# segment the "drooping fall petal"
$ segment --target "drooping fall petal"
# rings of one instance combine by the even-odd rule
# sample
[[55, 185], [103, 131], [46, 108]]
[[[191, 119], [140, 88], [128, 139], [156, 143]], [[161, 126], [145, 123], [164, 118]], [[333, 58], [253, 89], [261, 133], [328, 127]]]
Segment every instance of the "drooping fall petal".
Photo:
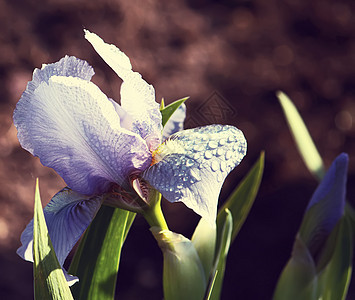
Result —
[[211, 223], [215, 223], [218, 197], [225, 178], [240, 162], [246, 153], [246, 141], [242, 132], [238, 129], [232, 126], [211, 125], [203, 127], [181, 131], [170, 136], [156, 151], [153, 155], [153, 165], [143, 173], [143, 178], [149, 182], [153, 187], [160, 191], [165, 198], [171, 202], [175, 202], [180, 201], [193, 210], [199, 215], [208, 219]]
[[[44, 209], [44, 214], [47, 225], [48, 231], [52, 244], [60, 265], [63, 266], [65, 260], [69, 253], [93, 219], [101, 205], [102, 200], [101, 197], [87, 197], [77, 193], [67, 188], [65, 188], [56, 194]], [[33, 221], [32, 219], [22, 234], [21, 239], [22, 246], [17, 250], [17, 254], [26, 260], [33, 262]], [[72, 276], [66, 274], [67, 280], [69, 281], [73, 280]]]

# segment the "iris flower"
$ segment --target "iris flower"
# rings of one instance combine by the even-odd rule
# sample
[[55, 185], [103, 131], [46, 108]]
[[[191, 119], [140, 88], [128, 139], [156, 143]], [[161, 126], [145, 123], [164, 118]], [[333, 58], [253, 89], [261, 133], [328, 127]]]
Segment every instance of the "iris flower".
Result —
[[[213, 125], [176, 132], [171, 132], [180, 128], [184, 117], [183, 107], [175, 116], [175, 124], [169, 123], [163, 135], [173, 134], [163, 141], [161, 112], [155, 98], [154, 88], [145, 81], [139, 73], [133, 71], [129, 58], [114, 45], [107, 44], [95, 34], [85, 30], [85, 37], [103, 59], [117, 74], [122, 80], [120, 105], [108, 97], [90, 80], [94, 73], [93, 69], [86, 61], [66, 56], [54, 64], [43, 65], [41, 69], [35, 69], [32, 80], [28, 84], [14, 111], [14, 123], [18, 131], [18, 138], [22, 147], [35, 156], [39, 157], [42, 164], [55, 170], [66, 181], [67, 187], [56, 194], [44, 209], [47, 226], [59, 262], [62, 266], [68, 254], [92, 220], [103, 203], [137, 211], [145, 203], [149, 204], [149, 191], [156, 189], [170, 202], [182, 202], [202, 217], [215, 222], [218, 197], [225, 178], [232, 169], [239, 164], [246, 152], [246, 141], [241, 131], [232, 126]], [[31, 221], [21, 236], [22, 245], [17, 252], [24, 259], [32, 261], [33, 221]]]

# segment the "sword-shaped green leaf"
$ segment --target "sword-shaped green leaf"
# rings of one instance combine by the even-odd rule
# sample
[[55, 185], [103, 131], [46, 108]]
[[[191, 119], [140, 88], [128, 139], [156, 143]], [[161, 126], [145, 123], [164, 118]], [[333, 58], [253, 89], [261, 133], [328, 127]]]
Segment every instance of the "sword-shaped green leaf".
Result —
[[177, 100], [170, 104], [166, 106], [165, 107], [164, 102], [162, 99], [161, 110], [162, 118], [162, 122], [163, 128], [167, 122], [170, 118], [173, 113], [190, 97], [186, 97], [178, 100]]
[[232, 241], [236, 237], [248, 214], [253, 204], [259, 188], [261, 181], [263, 173], [264, 167], [264, 152], [261, 152], [260, 156], [258, 160], [242, 181], [236, 188], [231, 195], [227, 200], [220, 210], [217, 217], [217, 246], [220, 242], [221, 234], [223, 227], [225, 223], [225, 214], [224, 212], [226, 208], [231, 212], [233, 221], [232, 237]]
[[[352, 270], [353, 242], [353, 237], [355, 229], [355, 215], [354, 210], [350, 204], [346, 203], [345, 210], [345, 214], [338, 225], [333, 231], [330, 238], [324, 246], [323, 253], [318, 263], [317, 269], [321, 271], [317, 278], [318, 286], [317, 297], [324, 300], [339, 299], [345, 299], [350, 281]], [[303, 121], [292, 101], [282, 92], [278, 92], [277, 94], [286, 117], [288, 123], [298, 148], [305, 163], [310, 172], [320, 181], [324, 177], [325, 169], [323, 162]], [[288, 291], [291, 287], [284, 286]], [[326, 264], [325, 269], [322, 268]]]
[[34, 287], [35, 299], [41, 300], [44, 299], [69, 300], [73, 298], [61, 267], [58, 261], [49, 236], [42, 208], [38, 183], [38, 178], [36, 184], [34, 214], [33, 239], [34, 273]]
[[222, 212], [220, 212], [220, 216], [224, 215], [225, 222], [222, 229], [220, 240], [220, 244], [217, 244], [218, 250], [216, 254], [216, 258], [214, 263], [214, 267], [211, 274], [207, 290], [206, 289], [205, 299], [212, 300], [219, 300], [222, 288], [227, 256], [230, 246], [232, 239], [233, 220], [231, 212], [227, 208]]
[[81, 241], [70, 268], [69, 272], [78, 276], [80, 281], [74, 285], [72, 289], [76, 300], [92, 300], [113, 300], [116, 286], [116, 281], [122, 247], [131, 225], [135, 217], [135, 213], [120, 209], [106, 206], [102, 206]]
[[323, 272], [321, 273], [319, 281], [321, 297], [322, 300], [345, 300], [350, 282], [352, 270], [353, 244], [353, 233], [350, 221], [348, 219], [345, 215], [340, 222], [339, 230], [337, 232], [337, 239], [333, 255], [329, 263]]
[[277, 94], [277, 95], [285, 115], [288, 124], [297, 146], [300, 153], [307, 167], [310, 171], [316, 178], [321, 179], [324, 175], [325, 171], [322, 159], [319, 154], [311, 137], [308, 130], [299, 113], [297, 109], [287, 95], [280, 91]]

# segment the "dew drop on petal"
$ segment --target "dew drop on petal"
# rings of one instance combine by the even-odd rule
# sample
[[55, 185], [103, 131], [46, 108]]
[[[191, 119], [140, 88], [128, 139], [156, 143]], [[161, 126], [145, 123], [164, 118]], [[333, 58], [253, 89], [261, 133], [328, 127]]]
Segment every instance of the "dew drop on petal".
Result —
[[196, 144], [198, 145], [194, 145], [193, 149], [196, 151], [200, 151], [204, 150], [204, 148], [203, 144]]
[[225, 155], [226, 160], [228, 160], [232, 157], [233, 153], [232, 151], [228, 150]]
[[212, 140], [213, 141], [209, 141], [208, 143], [208, 147], [212, 149], [214, 149], [218, 147], [218, 143], [217, 142]]
[[219, 145], [222, 146], [226, 144], [226, 139], [222, 138], [223, 139], [219, 140]]
[[212, 160], [211, 167], [212, 171], [215, 172], [218, 170], [219, 170], [220, 167], [218, 162], [215, 160], [213, 162]]
[[235, 137], [232, 135], [231, 134], [228, 138], [228, 142], [231, 143], [231, 142], [235, 142]]
[[186, 163], [186, 167], [192, 167], [194, 165], [194, 161], [191, 159], [187, 159]]
[[219, 172], [218, 172], [216, 177], [218, 182], [221, 182], [223, 179], [223, 177], [221, 173]]
[[194, 159], [197, 160], [200, 158], [200, 153], [196, 152], [193, 156]]
[[207, 159], [211, 159], [213, 156], [211, 152], [210, 151], [206, 151], [204, 155], [205, 158]]
[[225, 151], [221, 148], [218, 148], [216, 152], [217, 157], [218, 156], [222, 156], [223, 155]]
[[236, 144], [233, 145], [233, 150], [238, 151], [239, 150], [239, 146], [237, 142]]

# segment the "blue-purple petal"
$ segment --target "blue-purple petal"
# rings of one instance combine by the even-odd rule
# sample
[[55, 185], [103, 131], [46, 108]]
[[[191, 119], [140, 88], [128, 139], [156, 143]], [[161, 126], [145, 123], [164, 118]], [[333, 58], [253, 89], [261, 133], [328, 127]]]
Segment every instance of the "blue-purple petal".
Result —
[[140, 136], [121, 127], [119, 115], [117, 114], [113, 105], [95, 84], [81, 78], [58, 76], [53, 76], [46, 82], [42, 82], [34, 91], [26, 90], [17, 105], [14, 114], [14, 122], [18, 132], [18, 137], [22, 147], [41, 159], [43, 165], [53, 168], [65, 181], [70, 188], [82, 194], [90, 195], [106, 192], [112, 182], [125, 186], [128, 182], [129, 176], [135, 173], [139, 173], [150, 165], [151, 155], [145, 141]]
[[321, 247], [329, 235], [344, 213], [346, 190], [348, 159], [348, 154], [342, 153], [335, 159], [314, 193], [306, 210], [305, 217], [300, 232], [301, 236], [314, 256], [317, 252], [319, 247]]
[[85, 61], [77, 58], [73, 56], [65, 56], [57, 62], [49, 64], [44, 64], [41, 69], [35, 69], [33, 73], [33, 79], [29, 82], [26, 91], [32, 92], [43, 82], [48, 82], [49, 78], [53, 76], [77, 77], [87, 81], [91, 80], [92, 76], [94, 75], [94, 71], [92, 67]]
[[[65, 188], [56, 194], [44, 209], [44, 214], [47, 225], [49, 235], [51, 239], [56, 255], [61, 266], [63, 266], [65, 260], [69, 253], [93, 219], [101, 205], [102, 199], [99, 197], [95, 197], [91, 198], [77, 193], [67, 188]], [[21, 240], [22, 246], [17, 250], [17, 254], [26, 260], [33, 262], [33, 220], [27, 225], [27, 226], [21, 236]], [[75, 282], [75, 278], [66, 274], [68, 279]]]
[[157, 150], [153, 157], [153, 165], [143, 173], [143, 178], [148, 181], [150, 185], [159, 190], [166, 199], [171, 202], [181, 201], [187, 206], [195, 211], [196, 213], [214, 223], [216, 217], [218, 197], [225, 178], [240, 162], [246, 153], [246, 141], [242, 132], [233, 126], [212, 125], [204, 127], [181, 131], [170, 136]]
[[162, 135], [163, 137], [163, 141], [165, 140], [171, 135], [177, 132], [182, 131], [184, 127], [184, 123], [186, 116], [186, 107], [185, 103], [182, 103], [179, 107], [171, 116], [165, 125], [163, 131]]
[[121, 88], [121, 107], [132, 117], [132, 122], [131, 127], [132, 131], [138, 134], [147, 141], [148, 147], [153, 151], [161, 142], [161, 131], [162, 133], [161, 114], [159, 109], [159, 105], [155, 100], [155, 91], [152, 85], [149, 85], [138, 72], [133, 72], [129, 58], [118, 48], [114, 45], [105, 43], [100, 37], [95, 34], [85, 30], [85, 37], [92, 45], [96, 51], [102, 58], [116, 73], [123, 81]]

